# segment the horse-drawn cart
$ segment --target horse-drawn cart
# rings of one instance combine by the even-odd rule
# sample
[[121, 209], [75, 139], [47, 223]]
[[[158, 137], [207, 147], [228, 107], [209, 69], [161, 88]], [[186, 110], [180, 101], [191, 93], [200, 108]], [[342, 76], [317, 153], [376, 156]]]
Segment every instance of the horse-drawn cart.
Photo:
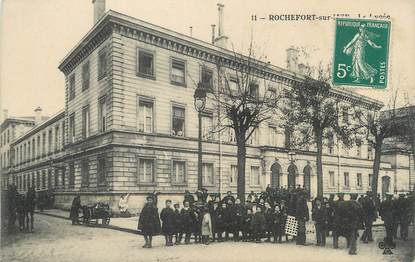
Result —
[[101, 224], [104, 225], [108, 225], [110, 222], [110, 215], [111, 217], [110, 211], [109, 204], [99, 202], [91, 206], [83, 206], [83, 223], [85, 224], [89, 224], [93, 223], [98, 224], [98, 220], [101, 219]]

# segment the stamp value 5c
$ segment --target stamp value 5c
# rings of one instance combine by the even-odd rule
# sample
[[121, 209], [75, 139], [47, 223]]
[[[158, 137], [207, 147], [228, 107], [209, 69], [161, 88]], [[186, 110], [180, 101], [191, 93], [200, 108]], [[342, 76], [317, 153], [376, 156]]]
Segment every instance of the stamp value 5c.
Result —
[[390, 29], [391, 25], [389, 21], [352, 19], [336, 19], [335, 44], [334, 50], [333, 73], [333, 85], [363, 86], [380, 89], [387, 88], [388, 72], [388, 63], [389, 49]]

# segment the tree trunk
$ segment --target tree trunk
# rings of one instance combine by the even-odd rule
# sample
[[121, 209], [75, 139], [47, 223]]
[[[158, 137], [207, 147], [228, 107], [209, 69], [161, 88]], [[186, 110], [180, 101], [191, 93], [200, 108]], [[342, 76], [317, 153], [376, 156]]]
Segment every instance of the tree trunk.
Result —
[[237, 166], [238, 170], [237, 177], [237, 195], [238, 197], [241, 201], [241, 203], [245, 203], [245, 177], [246, 157], [246, 142], [244, 138], [240, 138], [242, 139], [237, 139]]
[[317, 153], [316, 157], [317, 175], [317, 197], [322, 198], [323, 196], [323, 176], [322, 163], [323, 143], [323, 135], [321, 130], [316, 130], [316, 137]]
[[374, 196], [377, 196], [378, 188], [378, 182], [380, 166], [381, 156], [381, 152], [383, 140], [381, 139], [376, 139], [375, 151], [375, 155], [373, 165], [373, 172], [372, 187], [372, 191]]

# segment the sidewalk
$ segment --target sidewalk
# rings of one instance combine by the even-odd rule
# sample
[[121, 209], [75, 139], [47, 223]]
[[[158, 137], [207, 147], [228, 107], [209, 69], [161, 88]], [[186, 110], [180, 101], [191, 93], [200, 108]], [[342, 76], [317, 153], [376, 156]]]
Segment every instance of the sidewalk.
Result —
[[[126, 218], [117, 217], [115, 218], [111, 218], [110, 220], [110, 224], [108, 225], [100, 225], [101, 221], [99, 219], [97, 224], [92, 223], [87, 226], [95, 227], [93, 226], [111, 229], [135, 234], [140, 234], [140, 233], [137, 229], [138, 221], [138, 217], [134, 217]], [[35, 213], [54, 217], [63, 219], [70, 220], [69, 215], [69, 211], [66, 211], [58, 209], [46, 209], [42, 212], [38, 211]]]

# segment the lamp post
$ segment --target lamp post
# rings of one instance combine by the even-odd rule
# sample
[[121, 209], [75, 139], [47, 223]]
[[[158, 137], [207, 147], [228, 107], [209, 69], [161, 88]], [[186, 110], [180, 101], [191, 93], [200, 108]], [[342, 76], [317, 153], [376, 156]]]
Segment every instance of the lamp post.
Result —
[[296, 152], [292, 151], [289, 151], [288, 153], [289, 159], [291, 163], [295, 162], [296, 158], [295, 160], [296, 156]]
[[198, 113], [198, 145], [198, 189], [202, 189], [202, 135], [202, 113], [205, 107], [206, 101], [206, 91], [202, 84], [198, 83], [197, 87], [194, 94], [194, 104], [195, 108]]

